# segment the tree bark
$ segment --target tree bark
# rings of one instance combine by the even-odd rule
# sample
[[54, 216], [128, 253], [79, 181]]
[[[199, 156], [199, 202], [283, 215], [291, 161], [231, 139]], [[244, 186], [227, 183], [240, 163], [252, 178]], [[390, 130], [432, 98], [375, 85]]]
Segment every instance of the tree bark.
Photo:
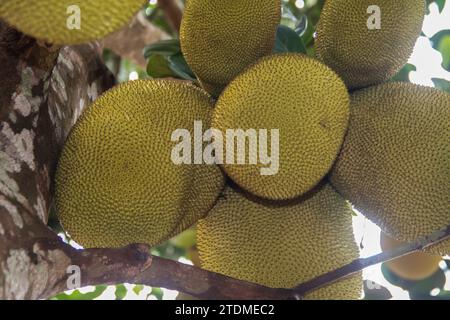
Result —
[[37, 239], [44, 239], [51, 242], [60, 242], [56, 234], [46, 227], [53, 189], [52, 181], [59, 152], [71, 128], [84, 108], [100, 94], [114, 84], [114, 80], [101, 61], [97, 53], [98, 48], [97, 44], [58, 48], [43, 45], [0, 22], [0, 138], [0, 299], [21, 299], [42, 297], [45, 291], [54, 285], [66, 271], [60, 267], [68, 262], [68, 258], [62, 249], [42, 250]]
[[166, 33], [149, 22], [141, 11], [139, 12], [131, 22], [118, 31], [108, 36], [100, 42], [106, 48], [110, 49], [122, 58], [128, 58], [145, 70], [147, 62], [144, 56], [144, 48], [153, 43], [170, 38]]

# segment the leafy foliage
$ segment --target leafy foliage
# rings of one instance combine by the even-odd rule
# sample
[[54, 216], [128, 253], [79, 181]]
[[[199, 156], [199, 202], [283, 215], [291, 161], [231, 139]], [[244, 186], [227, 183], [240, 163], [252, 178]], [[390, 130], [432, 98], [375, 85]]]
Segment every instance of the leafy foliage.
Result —
[[387, 288], [382, 286], [379, 284], [369, 280], [365, 280], [367, 281], [364, 281], [364, 299], [367, 300], [388, 300], [392, 298], [392, 294], [390, 292]]
[[144, 52], [144, 56], [148, 59], [147, 74], [153, 78], [159, 78], [170, 77], [187, 80], [194, 80], [195, 76], [187, 64], [181, 52], [180, 43], [178, 39], [172, 39], [170, 40], [166, 40], [147, 46]]
[[297, 53], [306, 53], [306, 49], [302, 39], [295, 31], [281, 24], [278, 28], [277, 33], [275, 45], [273, 51], [276, 53], [294, 52]]
[[[429, 5], [433, 3], [434, 3], [438, 6], [439, 12], [443, 12], [441, 11], [443, 10], [445, 6], [446, 0], [427, 0], [427, 5]], [[429, 14], [429, 11], [428, 12]]]
[[386, 265], [387, 264], [382, 264], [382, 272], [385, 279], [395, 286], [401, 287], [403, 289], [409, 292], [411, 299], [435, 299], [437, 297], [431, 293], [435, 290], [433, 289], [440, 289], [441, 298], [450, 297], [450, 291], [445, 291], [444, 288], [446, 280], [445, 270], [439, 270], [431, 276], [425, 279], [417, 281], [412, 281], [403, 279], [399, 277], [391, 271]]
[[434, 35], [430, 40], [432, 44], [433, 48], [440, 52], [443, 58], [443, 60], [442, 67], [448, 71], [450, 71], [450, 30], [442, 30]]
[[50, 299], [53, 300], [92, 300], [97, 298], [102, 294], [103, 294], [107, 287], [106, 285], [101, 285], [94, 287], [94, 291], [85, 293], [81, 293], [80, 290], [75, 290], [71, 293], [69, 294], [63, 293], [59, 294], [52, 298]]
[[398, 72], [398, 74], [393, 77], [390, 81], [397, 82], [409, 82], [409, 76], [410, 72], [415, 71], [417, 70], [416, 66], [413, 65], [408, 63]]

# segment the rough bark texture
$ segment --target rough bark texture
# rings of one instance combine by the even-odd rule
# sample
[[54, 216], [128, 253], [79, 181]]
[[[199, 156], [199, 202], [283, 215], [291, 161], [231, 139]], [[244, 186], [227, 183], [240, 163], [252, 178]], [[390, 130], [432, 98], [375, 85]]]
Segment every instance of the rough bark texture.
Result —
[[182, 11], [178, 5], [175, 0], [159, 0], [158, 2], [158, 6], [163, 10], [167, 19], [171, 25], [174, 30], [178, 33], [179, 33], [180, 28], [183, 14]]
[[59, 279], [60, 274], [66, 271], [59, 266], [66, 264], [68, 259], [62, 249], [42, 250], [37, 239], [43, 239], [59, 243], [57, 235], [45, 226], [52, 199], [52, 178], [55, 170], [56, 160], [65, 139], [75, 121], [85, 106], [113, 84], [113, 79], [103, 65], [97, 54], [97, 45], [93, 44], [70, 48], [45, 47], [0, 22], [0, 219], [0, 299], [9, 299], [38, 298]]
[[144, 69], [146, 68], [146, 60], [143, 54], [145, 47], [153, 43], [170, 38], [167, 34], [152, 24], [147, 20], [141, 11], [131, 22], [120, 30], [110, 35], [101, 41], [103, 46], [110, 49], [122, 58], [127, 58], [129, 59]]

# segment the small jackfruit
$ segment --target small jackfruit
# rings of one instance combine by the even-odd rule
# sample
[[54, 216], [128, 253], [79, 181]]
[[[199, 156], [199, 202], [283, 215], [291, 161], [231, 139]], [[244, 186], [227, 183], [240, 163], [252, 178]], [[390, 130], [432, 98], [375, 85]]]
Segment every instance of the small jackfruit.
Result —
[[73, 239], [85, 247], [116, 247], [134, 243], [146, 243], [153, 245], [165, 240], [193, 224], [211, 209], [224, 185], [224, 179], [219, 167], [211, 165], [175, 165], [171, 158], [172, 147], [171, 136], [176, 129], [187, 129], [192, 134], [195, 120], [209, 124], [213, 105], [210, 97], [201, 89], [182, 82], [165, 80], [141, 80], [125, 83], [112, 89], [99, 98], [85, 111], [68, 138], [59, 161], [56, 176], [56, 203], [58, 215], [63, 226]]
[[315, 46], [318, 57], [339, 74], [350, 89], [360, 88], [383, 82], [391, 78], [405, 65], [413, 50], [416, 40], [420, 34], [425, 13], [425, 0], [420, 0], [326, 0], [317, 28], [317, 35]]
[[277, 27], [281, 18], [281, 0], [232, 0], [222, 1], [200, 0], [187, 0], [180, 31], [181, 48], [188, 64], [196, 75], [205, 85], [205, 89], [212, 94], [217, 95], [228, 83], [248, 66], [261, 57], [270, 54], [274, 45]]
[[[386, 262], [386, 266], [395, 274], [403, 279], [415, 281], [421, 280], [429, 277], [439, 270], [439, 265], [442, 260], [443, 259], [439, 256], [421, 252], [417, 252]], [[401, 242], [381, 232], [380, 244], [383, 251], [389, 251], [403, 244]]]
[[24, 33], [36, 38], [52, 43], [59, 44], [78, 44], [101, 38], [125, 25], [140, 8], [144, 5], [145, 0], [114, 0], [104, 1], [44, 0], [37, 1], [27, 0], [2, 0], [0, 3], [0, 17]]
[[[235, 182], [248, 191], [262, 197], [270, 199], [290, 199], [309, 191], [327, 174], [336, 158], [344, 138], [348, 123], [349, 109], [349, 96], [345, 85], [333, 71], [318, 61], [300, 54], [282, 54], [265, 57], [231, 82], [219, 98], [213, 115], [212, 126], [221, 132], [225, 145], [233, 142], [228, 130], [240, 129], [249, 134], [245, 145], [239, 145], [239, 138], [234, 140], [235, 165], [231, 163], [233, 149], [227, 148], [224, 152], [223, 167], [226, 172]], [[267, 163], [265, 152], [261, 153], [267, 147], [268, 155], [273, 158], [271, 164]], [[245, 156], [245, 165], [238, 164], [239, 156]], [[250, 161], [252, 150], [257, 159]], [[273, 139], [277, 129], [279, 141]], [[268, 169], [272, 172], [262, 172]]]
[[[338, 191], [359, 210], [389, 235], [401, 241], [412, 241], [439, 231], [450, 224], [450, 95], [438, 90], [407, 83], [388, 83], [355, 92], [351, 97], [351, 112], [349, 128], [342, 151], [332, 171], [331, 181]], [[431, 252], [442, 254], [450, 254], [450, 241], [448, 240], [430, 248]]]
[[[292, 288], [301, 283], [349, 263], [360, 256], [354, 237], [352, 226], [352, 210], [348, 204], [329, 184], [320, 186], [304, 197], [283, 204], [260, 199], [228, 187], [224, 194], [206, 218], [199, 221], [197, 228], [197, 240], [202, 268], [235, 278], [275, 288]], [[305, 297], [308, 299], [357, 299], [361, 296], [362, 284], [361, 274], [357, 274], [311, 292]]]

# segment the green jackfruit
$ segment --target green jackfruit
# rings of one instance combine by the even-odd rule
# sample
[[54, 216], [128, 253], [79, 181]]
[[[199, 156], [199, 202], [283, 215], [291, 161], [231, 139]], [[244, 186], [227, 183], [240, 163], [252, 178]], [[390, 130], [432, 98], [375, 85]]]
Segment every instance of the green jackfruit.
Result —
[[141, 80], [126, 83], [113, 88], [98, 99], [85, 111], [68, 138], [58, 164], [56, 179], [56, 203], [58, 215], [64, 228], [75, 241], [86, 247], [117, 247], [135, 243], [157, 244], [190, 226], [205, 215], [214, 204], [224, 184], [223, 176], [217, 165], [175, 165], [171, 158], [172, 149], [171, 136], [175, 129], [188, 129], [192, 134], [195, 119], [209, 124], [212, 110], [212, 100], [203, 90], [182, 82], [165, 80]]
[[24, 33], [36, 38], [44, 40], [51, 43], [60, 44], [78, 44], [105, 37], [108, 34], [119, 29], [129, 21], [138, 11], [144, 4], [146, 0], [110, 0], [106, 1], [78, 0], [41, 0], [37, 1], [27, 0], [2, 0], [0, 3], [0, 17]]
[[[283, 204], [262, 200], [228, 187], [207, 218], [199, 221], [197, 229], [197, 240], [202, 268], [236, 278], [275, 288], [291, 288], [303, 282], [347, 264], [360, 256], [354, 237], [352, 226], [352, 209], [341, 196], [328, 185], [322, 185], [300, 199]], [[361, 296], [362, 284], [361, 273], [309, 293], [305, 298], [312, 299], [357, 299]]]
[[180, 33], [181, 47], [187, 62], [193, 71], [205, 85], [207, 91], [217, 96], [224, 87], [248, 66], [263, 56], [270, 54], [274, 45], [276, 32], [281, 16], [281, 0], [232, 0], [222, 1], [200, 0], [187, 0]]
[[[233, 80], [219, 98], [213, 116], [213, 128], [220, 130], [223, 137], [227, 137], [227, 129], [238, 129], [256, 131], [255, 136], [260, 149], [253, 152], [259, 156], [256, 162], [250, 164], [250, 137], [244, 147], [235, 138], [235, 165], [226, 160], [233, 150], [225, 150], [223, 169], [234, 181], [249, 192], [268, 199], [287, 199], [297, 197], [313, 188], [328, 173], [340, 150], [348, 124], [349, 108], [349, 96], [345, 85], [333, 71], [318, 61], [300, 54], [281, 54], [266, 57]], [[268, 154], [274, 158], [271, 165], [266, 164], [260, 150], [267, 145]], [[246, 165], [237, 163], [239, 154], [245, 155]], [[273, 140], [274, 130], [279, 130], [279, 142]], [[267, 141], [263, 141], [262, 130], [266, 130]], [[279, 147], [279, 159], [276, 159], [275, 148]], [[224, 138], [227, 144], [234, 141], [229, 138]], [[269, 168], [271, 172], [262, 173]]]
[[318, 57], [339, 74], [350, 89], [360, 88], [383, 82], [391, 78], [405, 65], [413, 51], [416, 40], [420, 34], [425, 13], [425, 0], [326, 0], [317, 28], [317, 36], [315, 46]]
[[[407, 83], [389, 83], [355, 92], [351, 98], [351, 112], [349, 128], [342, 151], [332, 171], [331, 180], [336, 189], [359, 210], [389, 235], [400, 241], [410, 241], [435, 233], [450, 224], [450, 95], [435, 89]], [[433, 253], [450, 254], [450, 240], [430, 248]]]

